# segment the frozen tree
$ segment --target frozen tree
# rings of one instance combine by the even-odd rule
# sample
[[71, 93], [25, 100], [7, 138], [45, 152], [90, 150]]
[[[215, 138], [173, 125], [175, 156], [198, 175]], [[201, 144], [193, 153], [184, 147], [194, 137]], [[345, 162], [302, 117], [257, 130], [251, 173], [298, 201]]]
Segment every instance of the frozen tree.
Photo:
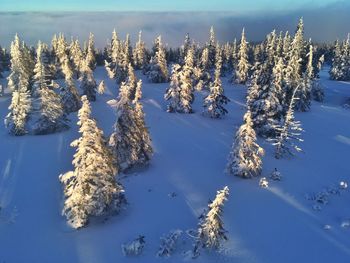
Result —
[[158, 37], [155, 42], [157, 42], [155, 46], [156, 50], [154, 56], [152, 57], [146, 74], [147, 74], [149, 80], [154, 83], [163, 83], [168, 81], [168, 71], [167, 67], [166, 54], [162, 44], [161, 37], [162, 36], [158, 36]]
[[309, 48], [308, 58], [308, 62], [306, 71], [303, 75], [303, 78], [299, 86], [298, 93], [297, 92], [298, 99], [295, 103], [295, 108], [296, 110], [304, 112], [309, 110], [311, 106], [311, 93], [314, 82], [314, 78], [313, 57], [313, 47], [311, 44]]
[[179, 62], [182, 66], [183, 62], [184, 64], [185, 58], [188, 54], [189, 49], [194, 47], [192, 45], [189, 33], [186, 33], [183, 45], [178, 49], [179, 51], [180, 58], [176, 60], [176, 59], [173, 61]]
[[[58, 61], [60, 72], [64, 77], [65, 83], [60, 89], [59, 93], [61, 98], [61, 100], [65, 113], [69, 114], [69, 113], [78, 111], [80, 107], [81, 103], [80, 101], [80, 97], [76, 88], [73, 77], [74, 77], [74, 72], [72, 64], [70, 61], [69, 56], [67, 50], [67, 45], [62, 34], [58, 39], [54, 37], [52, 45], [53, 51]], [[79, 62], [79, 70], [81, 70], [82, 63], [84, 59]]]
[[340, 46], [338, 39], [335, 43], [333, 52], [332, 65], [332, 66], [329, 72], [330, 74], [330, 79], [335, 80], [337, 80], [342, 79], [343, 75], [341, 64], [341, 59], [342, 55], [341, 50], [341, 44]]
[[12, 92], [12, 98], [11, 103], [9, 107], [10, 112], [8, 114], [5, 119], [5, 125], [9, 133], [16, 136], [23, 135], [27, 133], [26, 124], [28, 119], [28, 115], [31, 109], [31, 103], [30, 92], [24, 88], [20, 88]]
[[75, 228], [80, 228], [86, 225], [91, 217], [108, 215], [109, 214], [119, 212], [122, 206], [125, 202], [124, 191], [121, 185], [116, 182], [115, 175], [118, 170], [112, 154], [107, 147], [102, 130], [99, 129], [95, 120], [91, 118], [91, 111], [90, 104], [87, 97], [83, 95], [82, 100], [83, 104], [78, 114], [79, 119], [78, 123], [79, 127], [80, 138], [72, 142], [71, 146], [76, 148], [73, 161], [74, 170], [60, 175], [59, 178], [63, 186], [65, 199], [64, 204], [63, 213], [67, 218], [69, 225]]
[[183, 113], [192, 113], [192, 104], [194, 100], [193, 88], [192, 83], [191, 72], [192, 74], [191, 68], [185, 65], [184, 65], [181, 70], [179, 75], [180, 81], [180, 106], [182, 110]]
[[251, 84], [248, 90], [247, 103], [251, 113], [251, 117], [253, 122], [253, 126], [259, 135], [266, 137], [273, 136], [274, 134], [274, 125], [280, 121], [283, 116], [284, 110], [284, 90], [285, 86], [284, 75], [284, 65], [282, 57], [273, 69], [272, 75], [270, 71], [269, 65], [266, 61], [263, 65], [259, 64], [255, 66], [256, 70], [255, 70]]
[[1, 46], [0, 44], [0, 78], [3, 78], [3, 74], [2, 74], [5, 70], [4, 63], [5, 65], [5, 56], [4, 52], [5, 53], [2, 47]]
[[[120, 89], [117, 106], [117, 120], [114, 126], [114, 130], [109, 139], [109, 145], [119, 165], [121, 171], [127, 171], [133, 168], [147, 165], [151, 158], [153, 151], [149, 134], [149, 132], [146, 126], [142, 106], [137, 98], [133, 103], [130, 99], [130, 82], [123, 82]], [[138, 87], [141, 88], [141, 82], [139, 82]]]
[[[174, 81], [171, 86], [167, 91], [167, 93], [171, 93], [175, 92], [175, 93], [170, 96], [166, 95], [166, 97], [172, 98], [172, 105], [176, 101], [176, 89], [179, 93], [179, 107], [175, 107], [176, 111], [184, 113], [192, 113], [192, 104], [194, 100], [192, 75], [193, 73], [193, 50], [194, 49], [190, 48], [186, 57], [185, 58], [185, 63], [179, 71], [176, 66], [174, 69], [176, 70], [173, 73], [175, 74], [173, 79]], [[180, 85], [177, 89], [175, 85]], [[178, 80], [175, 79], [178, 78]]]
[[248, 72], [250, 67], [248, 59], [248, 43], [246, 40], [245, 34], [245, 30], [243, 29], [239, 48], [238, 57], [238, 61], [237, 66], [235, 70], [235, 76], [236, 82], [242, 84], [246, 83], [246, 82], [248, 78]]
[[304, 88], [296, 89], [297, 86], [299, 86], [302, 80], [302, 68], [303, 64], [302, 64], [305, 52], [305, 48], [303, 36], [304, 32], [303, 21], [304, 20], [300, 19], [296, 32], [294, 36], [293, 40], [290, 45], [290, 49], [287, 60], [287, 65], [285, 73], [286, 85], [286, 106], [288, 107], [290, 101], [293, 93], [296, 90], [298, 90], [297, 98], [298, 97], [308, 96], [304, 93], [308, 91]]
[[289, 59], [291, 46], [291, 37], [288, 31], [287, 31], [284, 36], [283, 38], [282, 45], [282, 51], [281, 51], [283, 59], [284, 59], [284, 63], [287, 63]]
[[134, 240], [121, 246], [122, 250], [124, 256], [137, 256], [141, 254], [145, 245], [145, 236], [140, 235], [139, 237]]
[[192, 104], [194, 100], [192, 75], [193, 73], [193, 51], [191, 48], [188, 50], [188, 54], [185, 59], [185, 64], [181, 67], [180, 65], [176, 64], [173, 66], [170, 86], [166, 91], [164, 98], [170, 101], [167, 111], [169, 112], [192, 113]]
[[332, 66], [330, 70], [330, 78], [333, 80], [341, 80], [345, 81], [350, 80], [350, 35], [348, 35], [347, 39], [340, 45], [337, 40], [335, 44], [333, 57]]
[[56, 78], [62, 78], [64, 77], [63, 68], [63, 64], [67, 61], [65, 60], [69, 60], [69, 52], [68, 43], [67, 43], [64, 35], [63, 34], [59, 34], [59, 35], [56, 39], [56, 35], [54, 38], [52, 42], [52, 48], [54, 55], [54, 66], [55, 70]]
[[146, 61], [146, 49], [144, 41], [142, 39], [142, 31], [139, 32], [139, 37], [135, 48], [133, 52], [133, 57], [134, 65], [135, 69], [143, 69], [145, 65]]
[[126, 38], [124, 44], [123, 50], [124, 48], [125, 59], [128, 64], [131, 63], [132, 63], [133, 52], [130, 39], [130, 35], [128, 34], [127, 33]]
[[228, 41], [223, 47], [222, 51], [223, 63], [223, 71], [222, 69], [223, 74], [225, 74], [229, 71], [232, 71], [233, 67], [232, 61], [233, 63], [232, 56], [232, 47]]
[[213, 68], [215, 65], [216, 49], [216, 45], [215, 32], [213, 26], [211, 26], [210, 31], [209, 43], [207, 44], [208, 54], [208, 64], [209, 68]]
[[275, 64], [277, 64], [279, 59], [282, 58], [283, 58], [283, 40], [284, 40], [283, 36], [283, 32], [281, 30], [278, 37], [277, 36], [275, 51]]
[[[88, 65], [92, 71], [95, 70], [96, 66], [96, 53], [94, 43], [94, 37], [93, 33], [90, 32], [87, 48], [85, 55], [85, 59]], [[84, 71], [84, 67], [82, 70]]]
[[235, 38], [233, 43], [232, 46], [232, 67], [234, 71], [233, 71], [235, 74], [235, 69], [238, 63], [238, 58], [237, 43], [237, 39]]
[[69, 58], [73, 63], [75, 70], [74, 70], [76, 73], [78, 77], [81, 70], [81, 67], [84, 56], [80, 46], [79, 40], [77, 38], [76, 40], [72, 40], [71, 44], [69, 48]]
[[264, 151], [257, 143], [256, 133], [253, 128], [253, 125], [251, 117], [251, 112], [248, 110], [244, 117], [244, 122], [236, 133], [234, 142], [229, 156], [227, 168], [227, 173], [244, 178], [251, 178], [260, 175], [262, 168], [262, 158]]
[[28, 122], [28, 129], [30, 133], [39, 135], [52, 133], [68, 129], [67, 121], [59, 95], [53, 90], [56, 87], [49, 77], [50, 75], [49, 70], [48, 59], [43, 51], [43, 44], [40, 42], [38, 43], [36, 64], [34, 70], [34, 83], [32, 89], [32, 104], [30, 114], [30, 118]]
[[276, 48], [277, 36], [275, 30], [272, 31], [272, 32], [267, 35], [265, 42], [265, 57], [264, 62], [267, 63], [270, 72], [271, 72], [275, 64], [277, 57]]
[[224, 228], [222, 217], [223, 211], [223, 207], [224, 203], [227, 199], [229, 194], [229, 189], [226, 185], [222, 190], [218, 191], [214, 201], [209, 204], [207, 212], [201, 219], [199, 224], [198, 231], [193, 251], [193, 258], [199, 257], [200, 253], [200, 249], [204, 248], [211, 249], [218, 249], [223, 240], [227, 240], [227, 232]]
[[167, 89], [165, 94], [164, 97], [165, 100], [169, 101], [169, 103], [167, 107], [167, 111], [170, 112], [182, 112], [182, 109], [180, 103], [181, 99], [181, 95], [180, 90], [181, 92], [180, 81], [180, 76], [181, 66], [178, 64], [174, 64], [172, 68], [172, 72], [170, 80], [170, 85]]
[[199, 63], [199, 66], [194, 67], [193, 71], [194, 83], [195, 89], [198, 90], [209, 89], [209, 86], [212, 80], [211, 78], [209, 64], [209, 50], [207, 47], [203, 49]]
[[106, 90], [106, 86], [104, 80], [102, 80], [98, 86], [97, 90], [99, 94], [104, 94]]
[[270, 178], [274, 181], [280, 181], [282, 180], [282, 176], [281, 174], [277, 169], [276, 167], [272, 173], [271, 172]]
[[325, 96], [324, 92], [324, 88], [322, 84], [320, 83], [319, 79], [314, 79], [312, 83], [311, 91], [311, 95], [312, 99], [319, 102], [323, 102], [324, 100], [324, 96]]
[[128, 75], [127, 76], [126, 81], [128, 85], [129, 91], [129, 96], [131, 101], [133, 101], [135, 98], [137, 87], [137, 86], [139, 82], [135, 74], [134, 68], [132, 66], [130, 62], [128, 66], [128, 72], [127, 70]]
[[93, 70], [90, 68], [88, 59], [85, 59], [82, 64], [82, 70], [80, 80], [81, 82], [80, 87], [83, 91], [83, 95], [86, 95], [90, 102], [91, 101], [95, 101], [96, 99], [96, 93], [97, 85], [93, 75]]
[[133, 101], [132, 101], [135, 105], [142, 97], [142, 80], [139, 80], [136, 85], [135, 92], [133, 96]]
[[69, 113], [78, 111], [81, 105], [80, 97], [76, 88], [73, 78], [73, 72], [69, 61], [67, 57], [63, 62], [62, 67], [62, 71], [65, 77], [65, 85], [61, 86], [59, 93], [61, 98], [61, 100], [65, 113], [69, 114]]
[[224, 90], [222, 86], [220, 75], [221, 75], [222, 61], [222, 57], [219, 50], [217, 48], [216, 53], [216, 60], [215, 79], [210, 88], [210, 92], [208, 96], [204, 99], [204, 114], [211, 117], [212, 118], [220, 118], [226, 114], [229, 112], [223, 107], [229, 102], [229, 100], [224, 94]]
[[14, 41], [11, 44], [10, 54], [11, 56], [11, 72], [8, 78], [8, 87], [13, 90], [11, 103], [9, 107], [9, 112], [5, 119], [5, 124], [10, 134], [15, 135], [23, 135], [27, 133], [27, 129], [26, 125], [29, 117], [29, 113], [31, 109], [31, 105], [30, 88], [32, 74], [34, 68], [32, 59], [30, 51], [27, 46], [23, 42], [22, 45], [19, 38], [17, 34]]
[[[148, 128], [146, 125], [145, 118], [145, 114], [143, 110], [143, 107], [138, 98], [136, 96], [133, 102], [134, 106], [134, 113], [135, 125], [136, 125], [135, 129], [137, 129], [139, 134], [140, 139], [139, 140], [139, 148], [140, 146], [139, 155], [139, 159], [138, 163], [142, 164], [143, 165], [147, 164], [150, 160], [152, 156], [153, 153], [152, 142]], [[142, 81], [140, 80], [138, 83], [137, 87], [139, 87], [138, 90], [141, 90]]]
[[108, 59], [110, 62], [117, 63], [118, 61], [119, 55], [122, 48], [121, 45], [120, 41], [118, 37], [118, 35], [115, 29], [114, 30], [112, 33], [112, 38], [108, 52]]
[[300, 122], [294, 119], [294, 105], [297, 98], [296, 97], [298, 86], [294, 91], [287, 111], [283, 123], [274, 127], [279, 135], [274, 139], [272, 139], [273, 143], [275, 147], [275, 157], [278, 159], [282, 157], [287, 154], [293, 155], [293, 151], [298, 152], [302, 151], [301, 148], [294, 142], [301, 142], [303, 141], [300, 137], [302, 130]]
[[19, 90], [23, 85], [24, 84], [28, 86], [30, 84], [28, 83], [20, 83], [20, 78], [22, 78], [22, 82], [24, 81], [23, 77], [22, 52], [21, 47], [20, 40], [17, 34], [16, 33], [15, 40], [11, 42], [10, 52], [11, 58], [11, 66], [10, 70], [11, 70], [10, 74], [8, 78], [8, 87], [13, 91]]
[[128, 67], [131, 62], [132, 51], [128, 34], [125, 43], [121, 43], [118, 37], [116, 32], [114, 30], [112, 37], [111, 48], [110, 46], [109, 56], [108, 60], [105, 60], [105, 67], [109, 76], [112, 80], [114, 78], [118, 84], [124, 82], [128, 76]]
[[167, 235], [161, 238], [161, 242], [160, 247], [157, 253], [157, 256], [160, 257], [170, 257], [171, 255], [174, 251], [176, 247], [176, 243], [179, 237], [181, 236], [182, 232], [181, 230], [176, 230], [172, 231]]
[[14, 41], [11, 42], [10, 52], [11, 60], [10, 74], [8, 78], [8, 87], [13, 91], [20, 90], [24, 91], [26, 90], [30, 90], [31, 78], [33, 74], [34, 64], [34, 60], [31, 52], [29, 48], [23, 43], [21, 41], [17, 34], [16, 35]]

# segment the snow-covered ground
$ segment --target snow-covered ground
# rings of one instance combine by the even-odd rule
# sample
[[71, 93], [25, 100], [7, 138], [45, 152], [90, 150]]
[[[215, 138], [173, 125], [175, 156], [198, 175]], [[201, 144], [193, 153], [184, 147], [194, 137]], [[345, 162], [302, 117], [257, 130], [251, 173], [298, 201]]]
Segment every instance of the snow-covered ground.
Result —
[[[0, 126], [0, 262], [80, 262], [84, 263], [119, 262], [159, 262], [164, 259], [156, 258], [161, 236], [175, 229], [186, 230], [196, 228], [197, 218], [219, 189], [226, 185], [230, 187], [230, 197], [224, 208], [224, 222], [230, 239], [220, 253], [202, 253], [196, 262], [264, 262], [268, 263], [327, 262], [348, 263], [350, 259], [350, 227], [346, 227], [345, 221], [350, 219], [350, 194], [348, 189], [336, 191], [341, 180], [350, 183], [349, 155], [350, 151], [350, 110], [341, 106], [350, 95], [350, 83], [329, 81], [327, 71], [322, 71], [321, 81], [326, 87], [326, 99], [324, 103], [313, 103], [310, 113], [296, 113], [296, 118], [301, 121], [304, 129], [302, 147], [305, 152], [295, 157], [279, 160], [274, 159], [272, 146], [263, 140], [259, 142], [265, 149], [263, 176], [268, 177], [275, 167], [283, 174], [280, 182], [270, 181], [268, 188], [259, 188], [259, 178], [248, 180], [228, 176], [224, 171], [233, 136], [242, 121], [246, 88], [242, 86], [233, 86], [224, 79], [226, 95], [232, 100], [228, 106], [229, 113], [224, 119], [216, 120], [206, 118], [201, 115], [203, 93], [197, 93], [194, 105], [195, 114], [188, 115], [166, 113], [163, 95], [168, 84], [150, 84], [144, 79], [142, 100], [155, 151], [151, 164], [146, 170], [128, 176], [120, 175], [120, 180], [124, 186], [129, 204], [122, 213], [104, 222], [94, 223], [80, 230], [72, 230], [66, 224], [65, 218], [61, 216], [62, 192], [58, 178], [59, 174], [72, 169], [71, 163], [74, 150], [68, 144], [78, 136], [75, 113], [71, 115], [71, 130], [53, 135], [13, 137], [8, 135], [3, 125]], [[100, 95], [92, 105], [94, 116], [107, 136], [111, 133], [115, 117], [114, 112], [106, 102], [115, 97], [118, 88], [113, 81], [108, 79], [104, 68], [98, 67], [95, 73], [97, 81], [105, 79], [108, 89], [105, 95]], [[143, 254], [137, 257], [124, 258], [120, 246], [140, 236], [145, 235], [146, 245]], [[181, 262], [186, 260], [182, 252], [192, 249], [190, 237], [184, 234], [175, 253], [167, 262]], [[11, 97], [7, 93], [0, 101], [0, 118], [5, 118]], [[323, 204], [311, 199], [324, 196], [328, 203]]]

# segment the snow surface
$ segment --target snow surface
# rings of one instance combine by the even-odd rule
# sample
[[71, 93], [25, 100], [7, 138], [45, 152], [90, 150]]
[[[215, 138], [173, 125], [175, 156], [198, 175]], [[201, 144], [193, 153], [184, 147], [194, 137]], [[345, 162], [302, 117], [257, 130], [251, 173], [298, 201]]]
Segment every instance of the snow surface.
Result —
[[[196, 229], [199, 217], [209, 200], [215, 197], [216, 191], [227, 185], [230, 189], [229, 199], [224, 208], [224, 223], [230, 239], [219, 253], [202, 253], [196, 262], [265, 262], [272, 263], [319, 262], [350, 262], [350, 229], [346, 223], [350, 218], [350, 192], [345, 189], [327, 196], [328, 204], [318, 204], [306, 197], [337, 187], [341, 181], [350, 182], [349, 154], [350, 148], [350, 110], [341, 106], [350, 96], [350, 83], [329, 81], [326, 70], [321, 73], [321, 81], [326, 87], [324, 104], [313, 102], [311, 112], [296, 114], [296, 119], [301, 121], [304, 129], [302, 148], [305, 152], [291, 158], [275, 160], [271, 144], [261, 140], [260, 144], [266, 151], [262, 176], [268, 178], [275, 167], [281, 172], [282, 181], [269, 181], [269, 188], [259, 188], [259, 177], [249, 180], [228, 176], [224, 171], [234, 134], [243, 120], [246, 87], [228, 84], [228, 78], [223, 79], [225, 92], [231, 101], [227, 106], [229, 114], [222, 119], [216, 120], [202, 116], [202, 102], [205, 92], [197, 93], [194, 105], [194, 114], [167, 113], [163, 95], [169, 84], [150, 84], [143, 75], [143, 104], [155, 151], [151, 164], [147, 169], [128, 176], [120, 175], [120, 180], [124, 186], [129, 204], [122, 213], [105, 221], [92, 223], [88, 227], [78, 230], [70, 229], [61, 213], [63, 193], [58, 178], [59, 174], [70, 170], [74, 149], [68, 145], [78, 137], [75, 113], [70, 115], [71, 127], [69, 131], [51, 135], [12, 137], [0, 124], [0, 262], [80, 262], [84, 263], [105, 262], [160, 262], [164, 260], [156, 257], [161, 237], [173, 229]], [[98, 84], [103, 78], [107, 86], [106, 94], [97, 96], [97, 101], [92, 103], [94, 117], [107, 136], [111, 133], [115, 117], [114, 111], [106, 102], [116, 97], [117, 87], [112, 80], [108, 79], [104, 68], [98, 67], [94, 73]], [[146, 244], [142, 255], [126, 258], [122, 254], [121, 245], [139, 236], [144, 234]], [[185, 262], [183, 252], [192, 249], [189, 236], [166, 262]], [[11, 96], [7, 93], [0, 101], [0, 118], [5, 117]], [[314, 210], [316, 204], [321, 210]]]

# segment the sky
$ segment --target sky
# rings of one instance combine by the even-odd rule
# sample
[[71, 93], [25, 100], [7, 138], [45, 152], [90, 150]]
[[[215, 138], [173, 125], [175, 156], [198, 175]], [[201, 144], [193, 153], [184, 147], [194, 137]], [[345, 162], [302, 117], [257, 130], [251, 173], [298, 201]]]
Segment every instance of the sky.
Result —
[[164, 0], [81, 0], [0, 0], [0, 11], [230, 11], [239, 14], [253, 12], [290, 11], [292, 10], [309, 8], [320, 7], [341, 1], [339, 0], [172, 0], [170, 1]]

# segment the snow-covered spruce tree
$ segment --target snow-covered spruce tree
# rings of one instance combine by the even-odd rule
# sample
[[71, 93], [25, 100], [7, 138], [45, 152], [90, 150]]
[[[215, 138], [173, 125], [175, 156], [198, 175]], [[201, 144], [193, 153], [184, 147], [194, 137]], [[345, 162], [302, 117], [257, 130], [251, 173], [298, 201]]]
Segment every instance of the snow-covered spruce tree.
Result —
[[11, 42], [10, 53], [11, 57], [11, 61], [10, 74], [8, 78], [8, 87], [13, 91], [19, 90], [20, 88], [24, 83], [20, 86], [20, 79], [21, 77], [23, 82], [23, 74], [22, 55], [20, 39], [16, 33], [15, 40]]
[[111, 62], [116, 63], [118, 62], [119, 54], [121, 50], [122, 49], [120, 39], [119, 41], [118, 35], [115, 29], [114, 30], [112, 33], [112, 39], [109, 47], [108, 54], [108, 61]]
[[74, 71], [76, 74], [78, 78], [81, 70], [81, 68], [82, 62], [84, 58], [84, 56], [80, 46], [79, 40], [77, 38], [76, 40], [72, 40], [72, 41], [69, 48], [69, 58], [73, 63], [74, 67]]
[[[301, 72], [302, 72], [303, 61], [305, 50], [303, 35], [303, 21], [304, 20], [300, 19], [295, 35], [291, 43], [285, 75], [286, 81], [286, 102], [285, 107], [289, 105], [292, 95], [301, 82], [302, 80], [302, 76]], [[302, 88], [297, 88], [298, 92], [297, 97], [300, 98], [306, 95], [306, 90]]]
[[102, 80], [98, 86], [97, 90], [100, 95], [101, 93], [101, 95], [105, 93], [106, 89], [106, 86], [104, 80]]
[[166, 91], [164, 98], [170, 102], [168, 105], [167, 112], [192, 113], [192, 104], [194, 100], [192, 74], [193, 76], [193, 50], [194, 49], [190, 48], [187, 55], [185, 59], [185, 63], [182, 67], [177, 64], [173, 65], [172, 71], [171, 82], [169, 87]]
[[250, 110], [254, 128], [260, 136], [267, 137], [274, 136], [274, 126], [283, 118], [284, 110], [284, 89], [285, 85], [284, 78], [284, 65], [282, 57], [273, 69], [272, 75], [267, 61], [263, 65], [259, 64], [255, 66], [256, 70], [254, 72], [251, 84], [248, 90], [247, 103]]
[[308, 58], [308, 62], [306, 70], [307, 71], [303, 73], [303, 77], [298, 89], [299, 91], [297, 94], [299, 95], [298, 99], [295, 103], [295, 108], [296, 110], [304, 112], [309, 110], [311, 106], [311, 93], [314, 82], [314, 78], [313, 59], [313, 47], [311, 44], [309, 48]]
[[165, 94], [164, 97], [165, 100], [169, 101], [169, 103], [167, 107], [167, 111], [170, 112], [182, 112], [182, 109], [180, 104], [181, 96], [181, 92], [180, 94], [181, 89], [180, 84], [180, 76], [181, 66], [178, 64], [174, 64], [172, 67], [172, 71], [170, 81], [170, 85], [167, 89]]
[[284, 63], [286, 63], [288, 62], [290, 57], [291, 43], [291, 37], [288, 31], [287, 31], [284, 36], [283, 40], [282, 49], [282, 56], [284, 60]]
[[248, 72], [250, 67], [248, 59], [248, 43], [246, 40], [245, 33], [245, 29], [243, 29], [239, 48], [238, 57], [238, 61], [237, 66], [235, 70], [235, 81], [240, 84], [245, 84], [248, 79]]
[[306, 46], [307, 48], [307, 44], [305, 40], [304, 39], [304, 27], [303, 18], [300, 18], [297, 27], [294, 37], [293, 42], [294, 40], [294, 46], [292, 42], [292, 49], [294, 49], [294, 52], [298, 53], [299, 58], [301, 59], [300, 64], [301, 62], [301, 67], [300, 69], [303, 73], [306, 69], [307, 60], [305, 59], [307, 51]]
[[209, 203], [208, 207], [207, 212], [201, 219], [198, 227], [198, 231], [194, 246], [192, 258], [196, 258], [200, 255], [200, 251], [202, 248], [209, 249], [218, 249], [223, 241], [228, 239], [227, 232], [224, 228], [224, 226], [222, 218], [224, 202], [227, 201], [229, 194], [229, 189], [226, 185], [222, 190], [218, 191], [216, 196], [213, 202]]
[[162, 237], [160, 247], [157, 253], [157, 257], [170, 257], [176, 248], [176, 245], [177, 241], [183, 232], [180, 230], [171, 230], [170, 233], [165, 236]]
[[[144, 114], [140, 103], [137, 98], [132, 102], [130, 99], [130, 87], [128, 82], [123, 82], [120, 89], [117, 106], [117, 119], [114, 127], [114, 131], [111, 135], [109, 141], [109, 145], [120, 167], [121, 171], [126, 172], [131, 169], [147, 165], [151, 158], [153, 151], [152, 149], [150, 136], [144, 120]], [[138, 83], [138, 88], [141, 88], [141, 82]], [[139, 90], [136, 94], [140, 94]]]
[[214, 68], [215, 64], [216, 50], [216, 43], [215, 34], [213, 26], [211, 26], [210, 31], [209, 43], [207, 44], [208, 54], [208, 65], [210, 69]]
[[[321, 69], [324, 62], [324, 54], [318, 59], [317, 64], [317, 71], [312, 74], [314, 78], [312, 83], [311, 94], [312, 99], [319, 102], [323, 102], [324, 100], [324, 89], [317, 76]], [[310, 60], [308, 66], [309, 70], [307, 71], [312, 72], [310, 71], [314, 69], [310, 67]]]
[[129, 88], [129, 91], [130, 101], [133, 101], [135, 98], [136, 91], [138, 83], [137, 77], [136, 77], [134, 69], [131, 64], [130, 62], [128, 66], [128, 70], [127, 72], [128, 74], [126, 80], [127, 84]]
[[125, 60], [129, 63], [127, 64], [131, 63], [133, 64], [132, 60], [133, 56], [133, 52], [130, 39], [130, 35], [128, 34], [127, 33], [126, 38], [124, 44], [124, 48], [123, 46], [125, 56], [126, 56]]
[[64, 75], [62, 71], [63, 64], [64, 64], [66, 59], [69, 59], [68, 53], [68, 43], [67, 43], [64, 35], [63, 34], [59, 34], [59, 35], [56, 39], [56, 35], [54, 38], [52, 42], [53, 60], [54, 67], [56, 72], [55, 73], [55, 78], [60, 79], [64, 77]]
[[277, 36], [275, 30], [272, 31], [272, 32], [267, 35], [265, 42], [265, 63], [267, 63], [269, 68], [269, 71], [272, 72], [272, 70], [274, 67], [276, 60], [277, 55], [276, 50], [276, 46]]
[[232, 46], [232, 68], [234, 73], [235, 73], [235, 69], [238, 63], [238, 58], [237, 43], [237, 39], [235, 38], [233, 43]]
[[118, 84], [124, 82], [128, 76], [128, 67], [131, 62], [131, 52], [132, 52], [128, 35], [127, 34], [127, 39], [124, 44], [120, 42], [114, 30], [110, 49], [109, 53], [110, 53], [108, 60], [105, 60], [105, 67], [109, 76], [112, 80], [114, 78]]
[[350, 80], [350, 34], [348, 34], [347, 38], [344, 42], [342, 46], [342, 51], [340, 61], [341, 78], [337, 79], [339, 80], [343, 80], [345, 81]]
[[82, 70], [80, 80], [81, 82], [80, 87], [83, 91], [83, 95], [86, 95], [90, 102], [91, 101], [96, 101], [96, 93], [97, 85], [93, 75], [93, 70], [90, 68], [88, 59], [84, 59], [84, 61], [82, 63]]
[[2, 48], [0, 44], [0, 78], [3, 78], [3, 74], [2, 74], [5, 70], [6, 60], [5, 62], [6, 58], [6, 54], [5, 49]]
[[334, 80], [338, 80], [343, 78], [343, 74], [341, 64], [341, 59], [342, 55], [341, 48], [341, 44], [340, 46], [338, 39], [335, 43], [333, 51], [332, 65], [330, 71], [329, 70], [330, 78], [330, 79]]
[[13, 91], [20, 90], [24, 91], [26, 90], [30, 90], [31, 80], [33, 74], [34, 64], [34, 60], [31, 52], [29, 48], [22, 42], [16, 33], [14, 41], [11, 42], [11, 46], [10, 51], [11, 61], [10, 74], [8, 78], [8, 87]]
[[11, 103], [9, 107], [9, 112], [5, 119], [5, 125], [11, 135], [15, 135], [18, 136], [23, 135], [27, 133], [26, 124], [28, 119], [28, 115], [31, 109], [31, 101], [30, 92], [26, 88], [20, 87], [22, 88], [17, 89], [12, 92], [12, 98]]
[[43, 51], [43, 44], [39, 41], [36, 53], [37, 53], [36, 64], [34, 70], [35, 74], [33, 78], [34, 82], [32, 89], [32, 104], [27, 127], [30, 134], [40, 135], [58, 132], [69, 128], [68, 124], [59, 95], [54, 90], [54, 83], [50, 79], [48, 59]]
[[[139, 100], [141, 97], [135, 97], [134, 102], [133, 100], [134, 110], [134, 116], [136, 127], [140, 135], [140, 139], [139, 146], [141, 150], [140, 149], [139, 158], [139, 162], [142, 166], [143, 165], [147, 164], [150, 160], [152, 156], [153, 153], [152, 142], [148, 128], [146, 125], [145, 118], [145, 114], [143, 110], [143, 106]], [[137, 94], [141, 96], [141, 92], [142, 80], [140, 80], [137, 86], [139, 91]]]
[[[181, 111], [184, 113], [192, 113], [192, 104], [194, 100], [192, 75], [193, 69], [194, 68], [191, 68], [189, 63], [186, 63], [187, 59], [191, 56], [186, 56], [186, 59], [185, 64], [182, 68], [179, 75], [180, 81], [180, 103]], [[189, 53], [192, 52], [190, 48]]]
[[61, 86], [60, 89], [59, 93], [61, 98], [61, 100], [65, 113], [68, 114], [72, 112], [75, 112], [79, 110], [81, 106], [81, 101], [73, 79], [73, 74], [74, 74], [70, 63], [68, 59], [68, 57], [66, 57], [63, 62], [62, 67], [62, 73], [64, 74], [65, 78], [65, 85]]
[[209, 51], [208, 47], [205, 47], [202, 52], [199, 64], [199, 66], [194, 67], [193, 73], [194, 81], [194, 85], [196, 90], [200, 90], [209, 89], [210, 84], [212, 80], [211, 78], [209, 64]]
[[118, 37], [118, 35], [115, 29], [112, 33], [112, 38], [111, 42], [107, 48], [107, 56], [105, 62], [105, 68], [110, 79], [116, 78], [115, 77], [115, 68], [119, 61], [120, 52], [122, 49], [120, 41]]
[[157, 48], [155, 54], [151, 59], [146, 75], [147, 75], [150, 82], [155, 83], [163, 83], [168, 81], [168, 73], [166, 57], [165, 51], [162, 44], [161, 36], [158, 36], [158, 37], [155, 42], [157, 43], [156, 48]]
[[31, 104], [30, 89], [32, 73], [33, 72], [32, 59], [29, 50], [25, 44], [21, 44], [18, 35], [16, 35], [14, 40], [11, 44], [10, 54], [11, 56], [11, 72], [8, 78], [8, 87], [13, 90], [11, 103], [9, 107], [9, 112], [5, 119], [5, 125], [9, 133], [16, 136], [23, 135], [27, 133], [27, 128], [26, 126], [31, 108]]
[[[86, 60], [88, 65], [92, 71], [95, 70], [96, 66], [96, 52], [94, 42], [94, 37], [93, 33], [90, 32], [89, 37], [87, 48], [85, 55], [85, 60]], [[82, 69], [83, 71], [85, 70], [83, 69]]]
[[232, 175], [238, 176], [244, 178], [250, 178], [255, 177], [260, 175], [262, 168], [262, 157], [265, 151], [257, 143], [256, 134], [253, 127], [253, 123], [251, 117], [251, 113], [248, 108], [247, 112], [244, 116], [244, 122], [236, 133], [234, 142], [228, 160], [227, 168], [227, 172]]
[[223, 107], [229, 102], [229, 100], [224, 94], [224, 90], [222, 86], [221, 77], [220, 79], [222, 64], [222, 58], [221, 53], [219, 49], [217, 49], [216, 52], [216, 60], [215, 79], [210, 88], [210, 92], [208, 96], [204, 99], [204, 115], [208, 116], [212, 118], [220, 118], [229, 112]]
[[276, 40], [275, 55], [275, 64], [277, 64], [279, 59], [282, 58], [283, 58], [283, 33], [284, 32], [280, 31], [279, 35]]
[[146, 50], [145, 43], [142, 39], [142, 31], [139, 32], [139, 37], [134, 50], [133, 53], [133, 57], [134, 65], [135, 69], [139, 70], [144, 68], [146, 61]]
[[294, 91], [287, 111], [284, 120], [282, 124], [276, 126], [275, 128], [277, 132], [278, 136], [274, 139], [272, 139], [273, 144], [275, 147], [275, 157], [278, 159], [286, 155], [287, 154], [294, 155], [293, 151], [298, 152], [302, 151], [298, 145], [293, 141], [300, 142], [304, 141], [300, 137], [302, 130], [300, 122], [294, 119], [294, 105], [297, 99], [296, 95], [299, 85]]
[[222, 51], [223, 64], [222, 69], [222, 76], [227, 76], [225, 75], [229, 72], [232, 73], [233, 69], [233, 61], [232, 57], [233, 53], [232, 48], [233, 50], [233, 45], [228, 42], [226, 44], [221, 47]]
[[58, 177], [63, 185], [65, 198], [63, 211], [62, 212], [66, 217], [70, 226], [74, 228], [80, 228], [86, 225], [91, 217], [108, 215], [112, 213], [116, 213], [120, 211], [122, 205], [126, 203], [122, 186], [118, 184], [115, 178], [118, 168], [111, 153], [106, 145], [102, 130], [99, 129], [95, 120], [91, 118], [91, 110], [89, 102], [86, 96], [82, 96], [82, 100], [83, 104], [78, 114], [79, 119], [78, 124], [80, 128], [79, 130], [81, 137], [70, 144], [77, 149], [73, 161], [74, 171], [70, 171]]

